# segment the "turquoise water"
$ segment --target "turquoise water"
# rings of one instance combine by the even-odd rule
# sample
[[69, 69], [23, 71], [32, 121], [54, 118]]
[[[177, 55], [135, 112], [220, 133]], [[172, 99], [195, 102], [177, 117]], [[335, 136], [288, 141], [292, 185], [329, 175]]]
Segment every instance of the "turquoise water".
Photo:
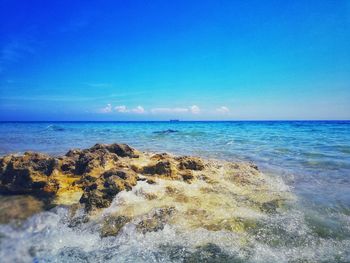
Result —
[[[350, 121], [308, 121], [286, 122], [279, 122], [105, 122], [84, 122], [0, 123], [0, 155], [11, 153], [19, 153], [30, 150], [44, 152], [55, 155], [64, 153], [73, 148], [85, 148], [97, 143], [126, 143], [140, 150], [192, 155], [218, 159], [252, 161], [257, 163], [261, 170], [282, 180], [297, 198], [287, 217], [271, 219], [265, 229], [266, 233], [259, 233], [257, 240], [266, 234], [268, 239], [264, 244], [274, 239], [283, 240], [282, 234], [273, 234], [277, 225], [281, 227], [300, 224], [306, 232], [296, 228], [295, 236], [289, 242], [301, 242], [300, 246], [291, 246], [291, 251], [305, 259], [305, 253], [311, 255], [308, 261], [294, 261], [298, 262], [321, 262], [323, 257], [326, 262], [350, 262]], [[264, 262], [280, 262], [272, 254]], [[289, 255], [283, 252], [287, 259]]]

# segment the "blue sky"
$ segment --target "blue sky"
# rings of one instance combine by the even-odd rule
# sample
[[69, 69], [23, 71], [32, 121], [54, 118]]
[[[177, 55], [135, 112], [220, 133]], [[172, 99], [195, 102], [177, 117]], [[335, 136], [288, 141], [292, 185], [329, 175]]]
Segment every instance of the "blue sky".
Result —
[[337, 119], [350, 119], [350, 0], [269, 1], [218, 1], [183, 1], [147, 0], [141, 1], [34, 1], [0, 0], [0, 120], [167, 120], [171, 118], [186, 120]]

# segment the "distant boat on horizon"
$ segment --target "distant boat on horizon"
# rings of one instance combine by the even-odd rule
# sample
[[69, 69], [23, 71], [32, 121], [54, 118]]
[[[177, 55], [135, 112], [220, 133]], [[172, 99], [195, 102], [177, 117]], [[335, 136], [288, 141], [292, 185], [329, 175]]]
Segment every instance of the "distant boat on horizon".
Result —
[[170, 119], [170, 122], [180, 122], [180, 120], [178, 119]]

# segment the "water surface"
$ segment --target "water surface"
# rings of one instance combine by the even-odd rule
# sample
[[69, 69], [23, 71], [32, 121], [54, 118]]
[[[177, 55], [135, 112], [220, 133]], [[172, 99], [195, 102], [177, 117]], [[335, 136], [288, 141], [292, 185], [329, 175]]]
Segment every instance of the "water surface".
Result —
[[[142, 151], [169, 152], [177, 154], [196, 155], [209, 158], [232, 160], [254, 161], [265, 172], [283, 181], [296, 197], [295, 203], [283, 214], [272, 216], [258, 232], [251, 234], [254, 239], [254, 246], [245, 255], [236, 241], [232, 241], [232, 249], [235, 259], [254, 262], [295, 262], [300, 259], [309, 262], [350, 262], [350, 177], [350, 121], [303, 121], [287, 122], [277, 122], [102, 122], [44, 122], [22, 123], [0, 123], [0, 155], [11, 153], [21, 153], [25, 151], [39, 151], [54, 155], [63, 154], [72, 148], [85, 148], [97, 143], [126, 143]], [[146, 261], [159, 261], [159, 254], [170, 253], [158, 251], [144, 256]], [[62, 212], [55, 212], [47, 221], [49, 225], [59, 219]], [[13, 234], [15, 240], [34, 240], [31, 232], [25, 237], [19, 237]], [[98, 248], [95, 252], [103, 254], [102, 250], [108, 250], [108, 246]], [[210, 235], [215, 233], [192, 233], [192, 236]], [[84, 253], [80, 251], [84, 245], [77, 244], [78, 249], [73, 253]], [[68, 251], [58, 249], [56, 256]], [[97, 237], [92, 234], [92, 247]], [[148, 236], [150, 242], [156, 238]], [[56, 257], [48, 255], [47, 260]], [[175, 241], [168, 237], [170, 243]], [[95, 255], [97, 260], [101, 259]]]

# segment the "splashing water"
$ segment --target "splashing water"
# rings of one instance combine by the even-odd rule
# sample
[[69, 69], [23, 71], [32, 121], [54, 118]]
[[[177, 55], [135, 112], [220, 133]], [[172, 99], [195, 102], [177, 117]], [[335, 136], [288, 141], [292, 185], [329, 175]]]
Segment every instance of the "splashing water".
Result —
[[[350, 122], [191, 122], [163, 123], [0, 123], [0, 154], [30, 150], [61, 154], [72, 148], [90, 146], [97, 142], [124, 142], [142, 150], [197, 155], [208, 158], [231, 160], [255, 161], [270, 179], [269, 193], [287, 193], [287, 203], [277, 211], [271, 211], [269, 205], [264, 214], [251, 209], [251, 203], [240, 199], [241, 195], [229, 197], [221, 202], [233, 200], [228, 206], [235, 209], [211, 212], [216, 215], [237, 219], [237, 214], [246, 216], [244, 221], [238, 223], [244, 229], [226, 230], [200, 226], [192, 215], [185, 220], [175, 222], [165, 222], [160, 230], [145, 233], [138, 231], [139, 217], [135, 218], [124, 225], [118, 234], [101, 237], [101, 229], [105, 218], [128, 208], [128, 204], [138, 202], [146, 206], [149, 201], [143, 194], [148, 191], [161, 192], [165, 187], [140, 184], [131, 191], [120, 194], [103, 214], [88, 222], [78, 220], [84, 216], [80, 210], [72, 218], [70, 208], [58, 207], [48, 211], [34, 214], [21, 224], [0, 224], [0, 258], [8, 262], [208, 262], [350, 262]], [[200, 195], [191, 198], [201, 198], [209, 202], [215, 200], [215, 195]], [[158, 134], [153, 131], [175, 129], [177, 133]], [[61, 129], [46, 129], [50, 125], [55, 125]], [[220, 184], [221, 193], [226, 184]], [[192, 226], [187, 228], [184, 221]]]

